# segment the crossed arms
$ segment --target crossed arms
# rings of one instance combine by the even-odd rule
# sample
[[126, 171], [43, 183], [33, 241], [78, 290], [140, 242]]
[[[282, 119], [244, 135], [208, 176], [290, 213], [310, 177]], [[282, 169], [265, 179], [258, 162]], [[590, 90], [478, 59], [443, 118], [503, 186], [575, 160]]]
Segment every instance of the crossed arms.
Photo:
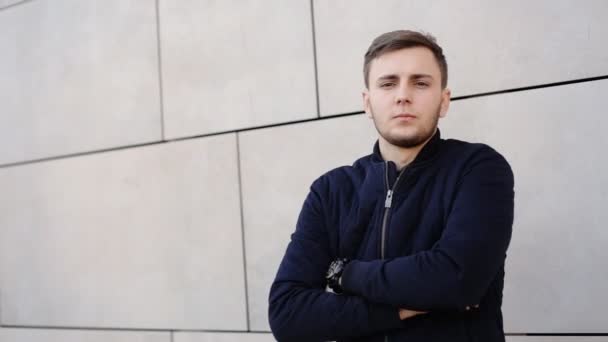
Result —
[[327, 179], [321, 177], [314, 182], [303, 206], [296, 228], [271, 288], [269, 302], [269, 319], [272, 330], [278, 340], [302, 341], [339, 339], [345, 337], [362, 336], [402, 328], [401, 318], [409, 318], [417, 312], [461, 310], [468, 306], [479, 303], [504, 261], [511, 236], [513, 216], [513, 176], [507, 162], [497, 152], [476, 161], [462, 178], [442, 235], [431, 249], [407, 256], [390, 259], [367, 261], [352, 260], [345, 268], [341, 282], [346, 294], [337, 295], [325, 291], [325, 273], [332, 260], [322, 201], [328, 189]]

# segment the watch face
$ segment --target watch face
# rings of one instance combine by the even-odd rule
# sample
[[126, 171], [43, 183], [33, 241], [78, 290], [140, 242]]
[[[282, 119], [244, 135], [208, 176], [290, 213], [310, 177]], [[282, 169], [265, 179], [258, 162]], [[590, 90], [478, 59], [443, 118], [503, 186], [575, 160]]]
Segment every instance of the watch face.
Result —
[[342, 261], [338, 260], [336, 260], [331, 263], [327, 272], [327, 278], [329, 278], [333, 277], [341, 272], [343, 264]]

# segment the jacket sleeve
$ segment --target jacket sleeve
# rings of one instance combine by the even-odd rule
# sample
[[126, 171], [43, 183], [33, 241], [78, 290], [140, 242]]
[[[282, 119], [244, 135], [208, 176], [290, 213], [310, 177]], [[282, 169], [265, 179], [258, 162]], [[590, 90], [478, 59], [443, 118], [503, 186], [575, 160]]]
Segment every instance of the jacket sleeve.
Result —
[[353, 261], [345, 268], [342, 279], [343, 288], [348, 292], [361, 296], [373, 302], [393, 305], [409, 309], [426, 310], [462, 310], [465, 306], [479, 304], [493, 280], [504, 265], [507, 249], [511, 239], [514, 207], [513, 174], [505, 158], [490, 148], [470, 159], [470, 165], [460, 178], [451, 209], [446, 220], [446, 225], [440, 238], [431, 249], [408, 256], [367, 262]]
[[322, 177], [314, 183], [305, 201], [297, 223], [296, 230], [293, 234], [270, 291], [269, 302], [269, 322], [274, 336], [280, 341], [320, 341], [336, 339], [349, 336], [363, 336], [378, 332], [402, 327], [397, 308], [386, 305], [372, 304], [359, 296], [351, 295], [337, 295], [326, 291], [325, 273], [332, 260], [321, 200]]

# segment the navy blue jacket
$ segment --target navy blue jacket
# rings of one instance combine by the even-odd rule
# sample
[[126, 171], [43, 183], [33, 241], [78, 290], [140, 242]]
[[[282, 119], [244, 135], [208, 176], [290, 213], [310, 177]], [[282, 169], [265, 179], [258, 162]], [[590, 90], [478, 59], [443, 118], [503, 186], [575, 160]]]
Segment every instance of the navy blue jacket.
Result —
[[[269, 321], [274, 336], [280, 341], [387, 341], [451, 341], [504, 341], [503, 323], [501, 310], [505, 259], [512, 232], [514, 198], [512, 170], [506, 160], [488, 145], [441, 139], [439, 129], [412, 163], [398, 173], [394, 162], [382, 160], [377, 141], [373, 153], [358, 160], [351, 166], [340, 167], [326, 173], [313, 182], [300, 214], [296, 227], [270, 291], [269, 306]], [[353, 259], [344, 270], [341, 282], [346, 294], [339, 295], [326, 291], [325, 274], [331, 261], [341, 256]], [[430, 312], [402, 321], [398, 319], [398, 308]], [[478, 309], [467, 311], [464, 307], [480, 304]]]

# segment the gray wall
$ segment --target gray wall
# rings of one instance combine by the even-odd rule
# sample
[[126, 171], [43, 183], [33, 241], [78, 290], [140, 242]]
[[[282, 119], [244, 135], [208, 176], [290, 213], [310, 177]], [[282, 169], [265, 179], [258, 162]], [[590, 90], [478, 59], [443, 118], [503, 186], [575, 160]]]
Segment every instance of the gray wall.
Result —
[[[608, 334], [607, 230], [608, 164], [601, 153], [608, 144], [608, 120], [602, 108], [608, 91], [607, 2], [602, 0], [489, 1], [237, 0], [228, 1], [192, 0], [56, 0], [0, 1], [0, 341], [139, 341], [143, 342], [272, 341], [266, 316], [268, 290], [310, 183], [323, 172], [369, 153], [376, 136], [372, 123], [361, 113], [362, 56], [372, 38], [385, 31], [401, 28], [421, 29], [433, 33], [446, 50], [454, 99], [448, 117], [439, 123], [444, 137], [489, 143], [508, 158], [516, 174], [516, 219], [508, 260], [504, 303], [505, 327], [510, 342], [573, 341], [608, 342], [608, 336], [580, 337], [576, 334]], [[524, 334], [572, 334], [568, 336], [528, 336]]]

